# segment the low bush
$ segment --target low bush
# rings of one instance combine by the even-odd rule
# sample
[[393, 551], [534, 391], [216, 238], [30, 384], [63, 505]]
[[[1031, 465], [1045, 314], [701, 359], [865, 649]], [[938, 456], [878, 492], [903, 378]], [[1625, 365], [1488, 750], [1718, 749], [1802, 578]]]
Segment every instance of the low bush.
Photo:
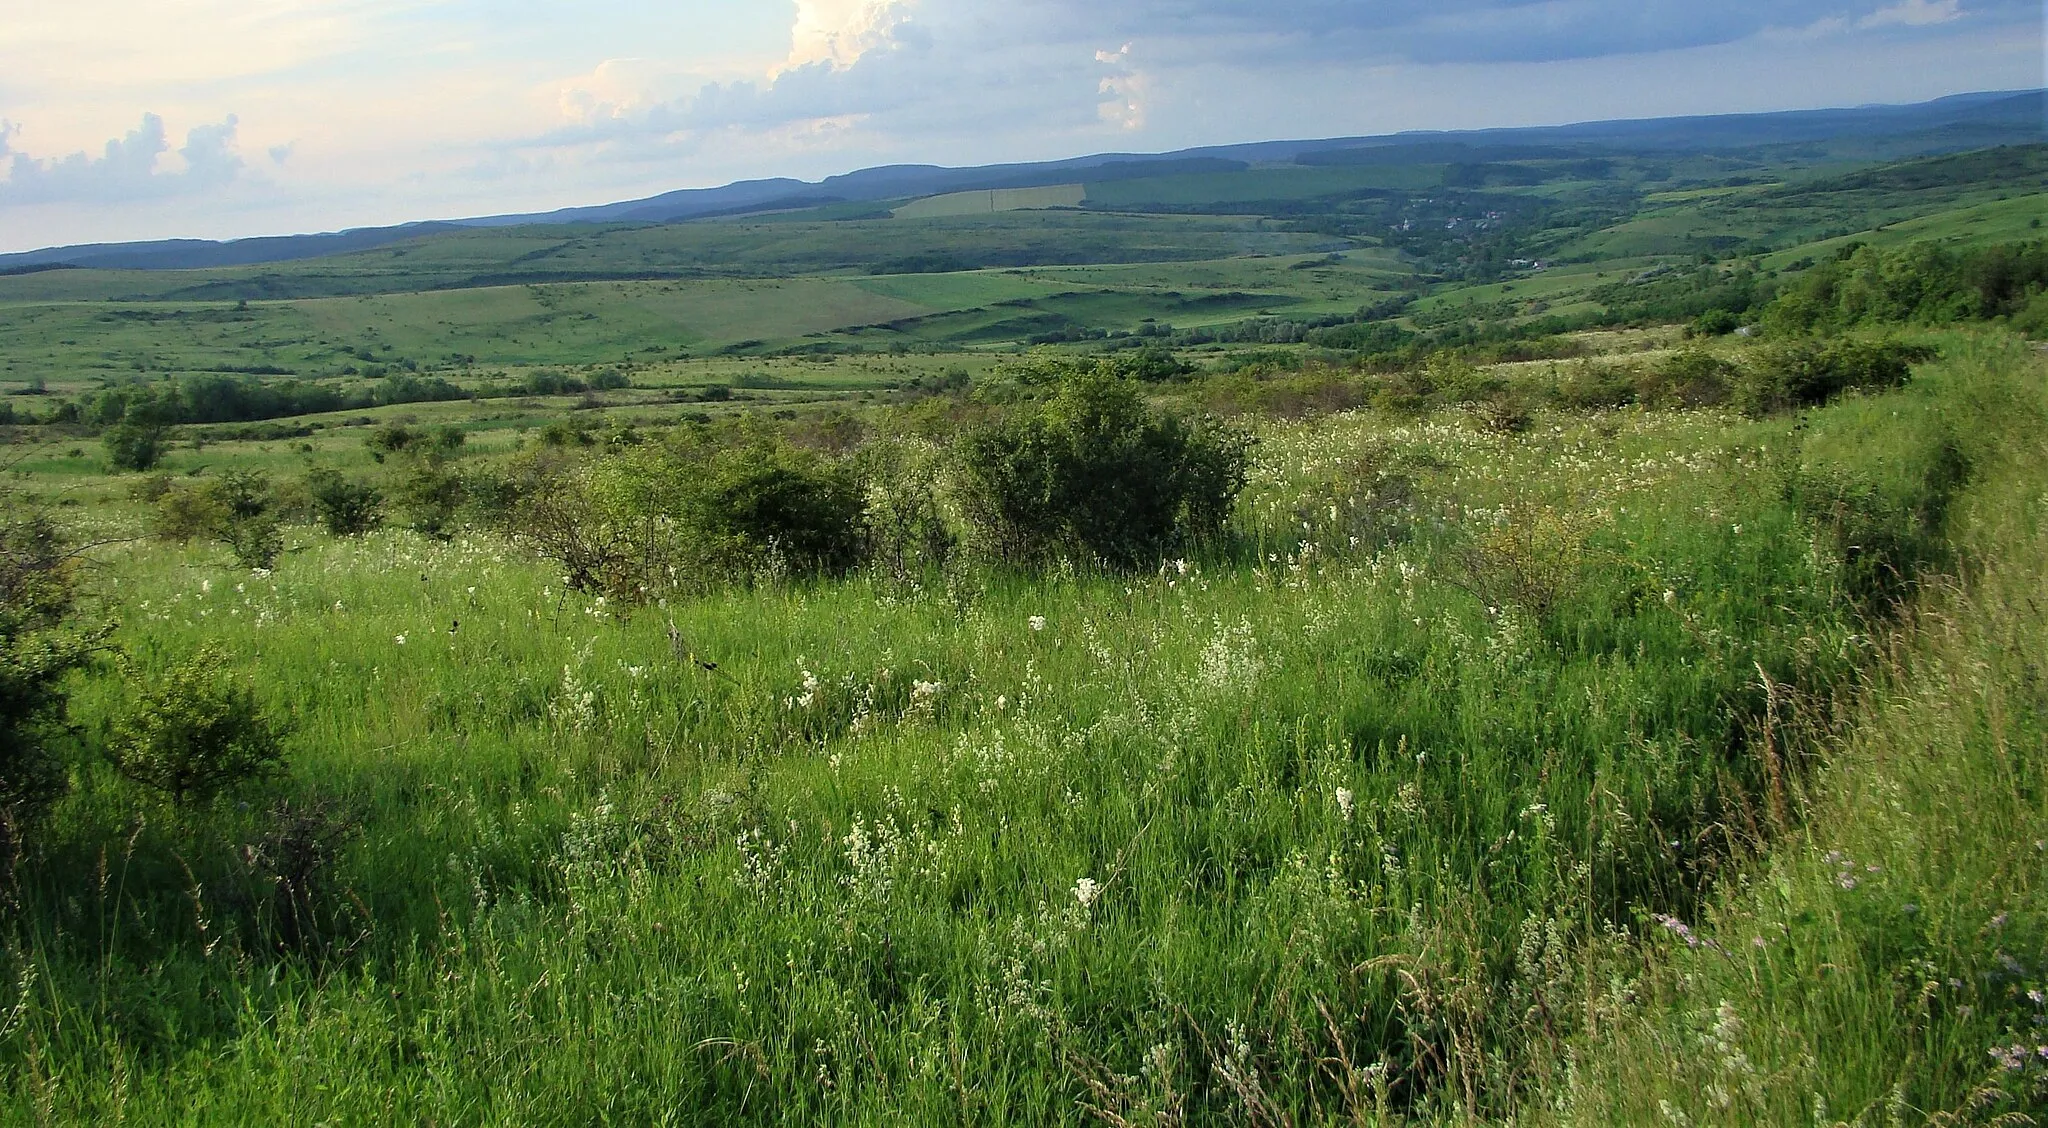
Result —
[[1733, 400], [1745, 413], [1758, 417], [1782, 411], [1818, 406], [1849, 390], [1878, 390], [1903, 386], [1910, 377], [1912, 365], [1935, 358], [1935, 351], [1927, 346], [1888, 341], [1874, 343], [1845, 338], [1826, 341], [1800, 340], [1767, 347], [1752, 358], [1735, 384]]
[[1561, 407], [1576, 410], [1593, 410], [1618, 407], [1634, 403], [1639, 395], [1636, 372], [1626, 366], [1583, 359], [1561, 368], [1553, 368], [1553, 396]]
[[257, 782], [282, 770], [284, 757], [281, 741], [285, 729], [264, 714], [249, 683], [229, 672], [226, 653], [209, 647], [143, 687], [131, 709], [112, 724], [106, 745], [109, 758], [121, 776], [169, 795], [178, 804], [201, 802]]
[[844, 465], [761, 435], [727, 447], [704, 438], [628, 447], [580, 466], [561, 465], [525, 488], [511, 508], [514, 535], [562, 568], [570, 586], [633, 604], [676, 590], [696, 590], [763, 577], [833, 575], [848, 571], [864, 558], [863, 497], [854, 474]]
[[963, 511], [978, 544], [991, 555], [1016, 563], [1035, 563], [1063, 553], [1097, 559], [1119, 567], [1155, 561], [1175, 547], [1211, 540], [1220, 535], [1245, 478], [1250, 436], [1210, 421], [1188, 421], [1149, 410], [1134, 384], [1098, 371], [1068, 377], [1050, 402], [1016, 410], [1004, 418], [967, 432], [959, 446]]
[[1636, 382], [1637, 401], [1653, 407], [1702, 407], [1719, 405], [1728, 401], [1733, 387], [1742, 377], [1742, 370], [1732, 363], [1701, 349], [1688, 349], [1662, 359], [1638, 375]]
[[129, 419], [110, 427], [103, 435], [103, 443], [110, 463], [115, 470], [139, 472], [151, 470], [160, 462], [167, 446], [168, 429], [160, 424], [141, 420]]
[[927, 569], [943, 567], [950, 558], [958, 540], [949, 522], [943, 496], [947, 473], [944, 450], [929, 441], [887, 437], [866, 444], [855, 457], [855, 470], [861, 483], [864, 502], [862, 524], [867, 540], [866, 557], [900, 579]]
[[238, 566], [249, 569], [267, 569], [272, 567], [282, 550], [282, 535], [269, 480], [263, 473], [250, 471], [230, 471], [205, 487], [223, 520], [213, 535], [231, 551]]
[[156, 496], [148, 521], [150, 533], [163, 540], [180, 543], [213, 538], [226, 522], [226, 513], [210, 492], [203, 489], [166, 484], [164, 490]]
[[308, 489], [321, 524], [333, 536], [357, 536], [374, 529], [382, 520], [380, 491], [366, 481], [350, 478], [333, 471], [326, 471], [309, 476]]

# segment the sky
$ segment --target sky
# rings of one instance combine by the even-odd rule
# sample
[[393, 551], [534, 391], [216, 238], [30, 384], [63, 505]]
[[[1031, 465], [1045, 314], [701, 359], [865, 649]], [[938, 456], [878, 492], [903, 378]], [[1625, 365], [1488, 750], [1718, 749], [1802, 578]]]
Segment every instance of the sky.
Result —
[[1264, 140], [1919, 101], [1954, 93], [2048, 86], [2040, 0], [814, 0], [0, 0], [0, 252], [85, 242], [294, 233], [587, 205], [774, 175], [809, 179], [892, 162], [966, 165]]

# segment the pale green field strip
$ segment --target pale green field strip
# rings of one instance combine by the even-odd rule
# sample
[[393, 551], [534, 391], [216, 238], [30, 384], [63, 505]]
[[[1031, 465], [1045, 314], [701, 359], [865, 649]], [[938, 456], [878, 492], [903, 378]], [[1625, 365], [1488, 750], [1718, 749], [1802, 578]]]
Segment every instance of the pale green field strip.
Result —
[[1086, 193], [1082, 184], [1058, 186], [961, 192], [925, 198], [894, 209], [893, 216], [899, 219], [930, 218], [1082, 206]]

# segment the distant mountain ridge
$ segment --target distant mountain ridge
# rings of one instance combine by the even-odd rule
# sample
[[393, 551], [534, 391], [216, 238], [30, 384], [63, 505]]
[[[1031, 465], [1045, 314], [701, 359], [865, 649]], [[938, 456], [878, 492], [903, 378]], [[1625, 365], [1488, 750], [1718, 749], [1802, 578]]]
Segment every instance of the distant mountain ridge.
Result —
[[423, 222], [329, 233], [215, 241], [187, 239], [59, 247], [0, 255], [0, 275], [64, 267], [153, 270], [194, 269], [291, 261], [366, 250], [439, 232], [470, 228], [539, 225], [662, 223], [846, 203], [875, 202], [967, 191], [1110, 181], [1185, 173], [1234, 171], [1264, 165], [1440, 164], [1654, 152], [1722, 152], [1845, 141], [1870, 142], [1872, 155], [1893, 159], [2048, 140], [2048, 90], [1963, 94], [1912, 105], [1594, 122], [1558, 126], [1460, 131], [1417, 131], [1377, 136], [1261, 142], [1203, 147], [1160, 154], [1105, 153], [1056, 161], [957, 168], [919, 165], [879, 166], [813, 182], [784, 178], [744, 181], [713, 188], [677, 190], [641, 199], [545, 212]]

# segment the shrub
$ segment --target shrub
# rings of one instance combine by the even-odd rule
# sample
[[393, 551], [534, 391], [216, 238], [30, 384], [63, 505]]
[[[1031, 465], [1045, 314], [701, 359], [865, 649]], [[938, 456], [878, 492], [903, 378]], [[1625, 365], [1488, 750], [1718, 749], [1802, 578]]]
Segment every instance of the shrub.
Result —
[[208, 491], [171, 485], [157, 499], [149, 520], [151, 532], [162, 540], [185, 543], [198, 539], [212, 539], [226, 524], [226, 511]]
[[866, 555], [899, 579], [926, 567], [944, 567], [957, 541], [947, 522], [942, 500], [945, 471], [942, 452], [930, 442], [913, 439], [884, 438], [864, 446], [855, 459], [865, 505], [861, 522], [867, 538]]
[[111, 727], [107, 752], [116, 769], [126, 778], [170, 795], [177, 803], [201, 802], [276, 774], [283, 768], [282, 727], [264, 715], [249, 684], [228, 671], [226, 654], [210, 646], [141, 689], [137, 704]]
[[1119, 567], [1156, 560], [1178, 544], [1198, 542], [1219, 536], [1244, 481], [1250, 437], [1210, 421], [1190, 422], [1150, 411], [1134, 385], [1098, 371], [1069, 376], [1051, 401], [968, 432], [959, 446], [964, 514], [987, 552], [1014, 562], [1037, 562], [1062, 552], [1080, 553]]
[[1636, 383], [1637, 396], [1640, 402], [1659, 407], [1698, 407], [1718, 405], [1728, 401], [1733, 384], [1743, 375], [1736, 366], [1700, 349], [1688, 349], [1663, 359], [1638, 376]]
[[1554, 396], [1560, 406], [1575, 410], [1588, 410], [1626, 406], [1635, 402], [1639, 393], [1635, 373], [1624, 366], [1581, 359], [1561, 369], [1553, 367]]
[[110, 463], [116, 470], [141, 472], [153, 469], [161, 460], [166, 445], [167, 429], [160, 424], [143, 420], [129, 419], [110, 427], [103, 435], [103, 441]]
[[309, 800], [278, 799], [257, 821], [257, 833], [235, 853], [249, 892], [244, 894], [258, 930], [282, 953], [316, 952], [329, 943], [331, 934], [355, 905], [344, 899], [335, 887], [335, 868], [344, 845], [361, 830], [356, 820], [334, 800], [316, 797]]
[[395, 494], [413, 529], [427, 536], [446, 539], [468, 497], [468, 484], [438, 452], [411, 461], [398, 477]]
[[320, 521], [330, 534], [336, 536], [357, 536], [374, 529], [381, 521], [381, 493], [367, 482], [349, 478], [331, 470], [309, 476], [308, 488]]
[[863, 500], [856, 478], [845, 466], [766, 438], [733, 447], [644, 445], [626, 448], [578, 468], [550, 475], [526, 491], [513, 510], [514, 535], [561, 566], [572, 588], [601, 592], [622, 602], [639, 602], [671, 590], [699, 589], [767, 574], [837, 574], [852, 568], [863, 558]]
[[1712, 309], [1703, 313], [1688, 324], [1684, 332], [1687, 337], [1716, 337], [1725, 336], [1736, 331], [1741, 326], [1741, 319], [1738, 313], [1725, 309]]
[[252, 471], [230, 471], [207, 486], [205, 492], [220, 514], [221, 522], [213, 535], [229, 548], [240, 566], [249, 569], [267, 569], [272, 567], [282, 550], [282, 536], [267, 475]]
[[1181, 359], [1170, 349], [1154, 345], [1116, 353], [1099, 363], [1109, 372], [1121, 377], [1148, 382], [1158, 382], [1182, 379], [1194, 371], [1194, 367]]
[[76, 612], [72, 551], [46, 515], [22, 499], [0, 491], [0, 846], [9, 857], [21, 840], [22, 830], [63, 790], [64, 776], [50, 742], [63, 727], [67, 701], [63, 683], [67, 675], [87, 664], [105, 636], [105, 629], [80, 626]]
[[392, 423], [379, 428], [364, 440], [376, 461], [382, 462], [387, 455], [409, 450], [422, 439], [421, 435], [402, 424]]
[[1589, 543], [1597, 518], [1582, 511], [1520, 502], [1508, 506], [1492, 524], [1478, 529], [1452, 552], [1452, 580], [1493, 608], [1520, 607], [1541, 624], [1581, 586], [1597, 558]]
[[701, 494], [695, 499], [696, 521], [708, 534], [731, 542], [746, 554], [772, 553], [778, 563], [804, 574], [842, 574], [858, 563], [861, 556], [863, 502], [855, 477], [839, 465], [779, 443], [765, 443], [723, 451], [713, 459]]
[[1825, 343], [1805, 340], [1775, 346], [1761, 351], [1738, 379], [1734, 388], [1734, 401], [1745, 413], [1759, 417], [1777, 412], [1821, 405], [1850, 389], [1882, 389], [1903, 386], [1910, 377], [1912, 364], [1932, 359], [1937, 354], [1929, 347], [1895, 342], [1868, 342], [1839, 338]]

